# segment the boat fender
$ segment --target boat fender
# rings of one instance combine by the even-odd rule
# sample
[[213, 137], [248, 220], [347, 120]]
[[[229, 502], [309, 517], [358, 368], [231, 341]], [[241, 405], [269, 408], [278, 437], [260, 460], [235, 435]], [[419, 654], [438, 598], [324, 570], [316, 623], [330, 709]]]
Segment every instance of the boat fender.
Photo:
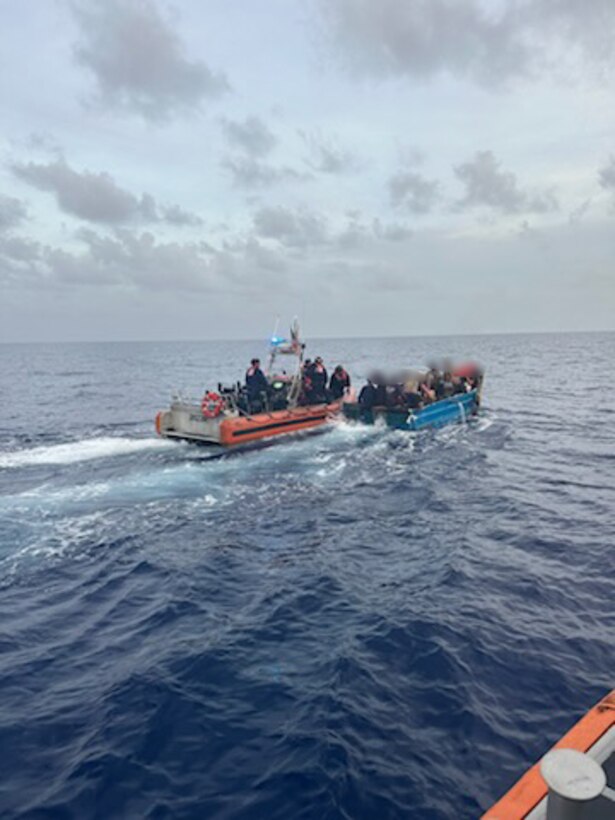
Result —
[[204, 418], [214, 418], [220, 415], [224, 407], [224, 399], [217, 393], [210, 391], [208, 391], [204, 396], [201, 403], [201, 410]]

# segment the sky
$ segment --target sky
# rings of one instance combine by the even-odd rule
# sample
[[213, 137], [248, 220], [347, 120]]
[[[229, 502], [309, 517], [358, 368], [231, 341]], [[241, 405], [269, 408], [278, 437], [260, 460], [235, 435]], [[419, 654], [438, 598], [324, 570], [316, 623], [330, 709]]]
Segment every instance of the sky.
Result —
[[152, 0], [0, 0], [0, 342], [260, 338], [298, 315], [307, 336], [373, 336], [615, 329], [615, 0]]

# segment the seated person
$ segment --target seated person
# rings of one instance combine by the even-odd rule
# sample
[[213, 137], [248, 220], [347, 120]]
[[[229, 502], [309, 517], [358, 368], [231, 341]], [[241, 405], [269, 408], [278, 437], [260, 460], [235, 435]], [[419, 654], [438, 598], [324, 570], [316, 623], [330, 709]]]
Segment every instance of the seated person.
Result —
[[389, 384], [386, 389], [386, 404], [388, 408], [404, 410], [405, 406], [405, 402], [403, 389], [403, 385], [399, 384]]
[[433, 403], [436, 399], [436, 393], [431, 384], [431, 380], [427, 376], [418, 386], [418, 392], [421, 398], [423, 403], [428, 404]]
[[423, 397], [421, 394], [419, 386], [416, 381], [408, 381], [403, 387], [403, 396], [405, 405], [409, 409], [420, 409], [423, 405]]
[[438, 400], [452, 396], [454, 394], [455, 388], [453, 382], [451, 372], [445, 372], [438, 384], [436, 390], [436, 396]]

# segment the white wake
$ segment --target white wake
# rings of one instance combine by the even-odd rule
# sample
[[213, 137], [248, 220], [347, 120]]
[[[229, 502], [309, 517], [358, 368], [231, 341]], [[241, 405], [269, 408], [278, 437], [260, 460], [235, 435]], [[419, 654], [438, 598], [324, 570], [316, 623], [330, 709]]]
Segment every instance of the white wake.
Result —
[[27, 466], [55, 464], [71, 464], [77, 462], [128, 454], [144, 450], [169, 448], [177, 445], [173, 442], [156, 438], [99, 437], [63, 444], [39, 447], [4, 453], [0, 453], [0, 468], [17, 468]]

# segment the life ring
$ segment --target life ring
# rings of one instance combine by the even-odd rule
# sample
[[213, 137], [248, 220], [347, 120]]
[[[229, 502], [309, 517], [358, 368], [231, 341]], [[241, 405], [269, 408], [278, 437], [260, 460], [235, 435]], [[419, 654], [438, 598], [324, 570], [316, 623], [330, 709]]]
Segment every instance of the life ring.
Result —
[[204, 418], [212, 419], [220, 415], [225, 405], [224, 399], [217, 393], [210, 391], [204, 394], [201, 404], [201, 410]]

